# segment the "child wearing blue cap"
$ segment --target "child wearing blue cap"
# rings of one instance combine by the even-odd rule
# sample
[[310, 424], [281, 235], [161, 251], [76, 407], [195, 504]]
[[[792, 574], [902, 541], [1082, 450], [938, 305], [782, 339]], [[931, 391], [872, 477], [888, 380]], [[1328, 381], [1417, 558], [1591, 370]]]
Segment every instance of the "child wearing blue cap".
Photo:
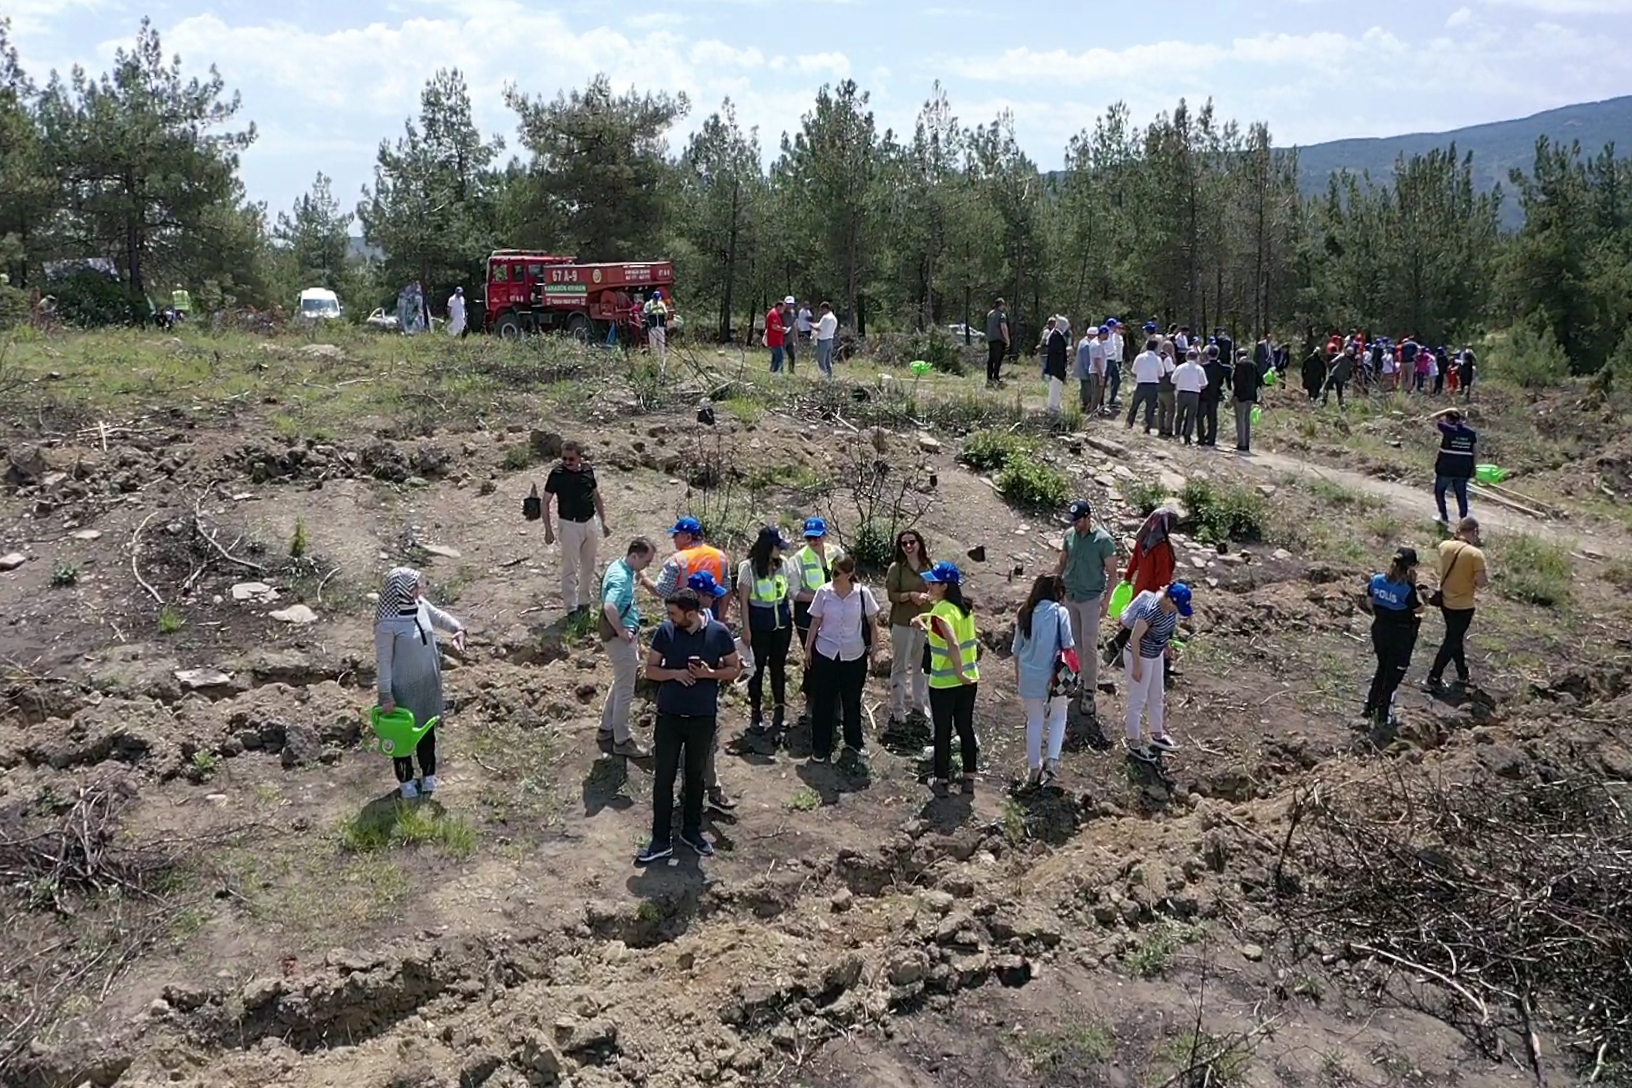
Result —
[[[1123, 612], [1120, 622], [1132, 631], [1123, 654], [1127, 675], [1126, 743], [1131, 755], [1142, 762], [1155, 763], [1161, 751], [1175, 751], [1179, 746], [1165, 728], [1165, 664], [1172, 652], [1171, 642], [1180, 617], [1190, 617], [1193, 613], [1191, 590], [1185, 583], [1174, 582], [1157, 591], [1146, 591], [1135, 597]], [[1150, 736], [1148, 744], [1141, 742], [1141, 727], [1144, 719], [1148, 719]]]

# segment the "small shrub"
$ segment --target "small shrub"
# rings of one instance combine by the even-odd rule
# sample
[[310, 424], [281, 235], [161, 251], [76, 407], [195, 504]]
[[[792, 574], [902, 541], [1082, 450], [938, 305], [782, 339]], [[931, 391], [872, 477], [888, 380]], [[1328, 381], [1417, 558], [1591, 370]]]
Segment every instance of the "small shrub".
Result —
[[1005, 468], [1013, 458], [1024, 456], [1028, 451], [1025, 442], [1010, 432], [997, 430], [985, 430], [972, 433], [964, 440], [958, 459], [977, 472], [993, 472]]
[[192, 775], [193, 780], [199, 782], [206, 781], [212, 777], [218, 767], [218, 757], [212, 752], [200, 750], [194, 753], [191, 761]]
[[532, 466], [534, 459], [532, 449], [526, 443], [517, 443], [506, 447], [501, 462], [501, 467], [507, 471], [522, 471]]
[[821, 807], [821, 799], [819, 794], [813, 789], [807, 786], [803, 786], [794, 791], [787, 801], [787, 806], [791, 811], [807, 812], [814, 811]]
[[1063, 473], [1042, 462], [1028, 456], [1012, 459], [996, 478], [996, 483], [1005, 498], [1017, 507], [1034, 511], [1062, 510], [1070, 498], [1070, 482]]
[[395, 847], [435, 846], [445, 854], [460, 857], [467, 856], [474, 851], [475, 831], [471, 824], [462, 817], [446, 813], [433, 802], [418, 804], [397, 802], [387, 805], [372, 805], [342, 824], [339, 831], [340, 847], [347, 852], [362, 854], [379, 852]]
[[881, 572], [888, 568], [893, 558], [894, 534], [874, 520], [869, 520], [862, 525], [846, 544], [846, 551], [854, 557], [859, 569], [866, 572]]
[[61, 588], [70, 587], [77, 583], [78, 573], [77, 567], [65, 561], [58, 561], [53, 568], [50, 583], [53, 587]]
[[1200, 927], [1167, 919], [1145, 928], [1141, 933], [1141, 944], [1127, 955], [1124, 962], [1135, 975], [1142, 978], [1151, 978], [1163, 974], [1170, 965], [1174, 955], [1182, 946], [1198, 939], [1203, 934]]
[[1267, 517], [1266, 505], [1262, 496], [1254, 490], [1234, 485], [1215, 486], [1207, 481], [1195, 480], [1188, 482], [1179, 497], [1196, 527], [1195, 536], [1202, 544], [1226, 541], [1253, 542], [1262, 540]]
[[1142, 516], [1148, 515], [1160, 506], [1167, 497], [1166, 489], [1158, 483], [1140, 480], [1136, 480], [1121, 486], [1120, 491], [1123, 498]]
[[1511, 599], [1544, 607], [1563, 607], [1570, 603], [1573, 591], [1573, 563], [1566, 549], [1531, 536], [1522, 534], [1506, 540], [1497, 548], [1492, 579], [1499, 592]]
[[1037, 1073], [1044, 1074], [1067, 1070], [1080, 1070], [1084, 1067], [1100, 1065], [1109, 1060], [1114, 1050], [1114, 1035], [1099, 1024], [1084, 1022], [1061, 1027], [1055, 1031], [1026, 1035], [1021, 1038], [1019, 1047], [1028, 1065]]
[[158, 629], [161, 635], [169, 635], [180, 631], [185, 624], [185, 620], [181, 612], [172, 605], [164, 605], [160, 610], [157, 621]]
[[303, 519], [297, 518], [289, 549], [290, 558], [302, 558], [306, 553], [309, 546], [309, 540], [306, 526]]
[[1522, 325], [1513, 329], [1505, 343], [1491, 351], [1491, 369], [1494, 374], [1525, 389], [1554, 389], [1570, 375], [1569, 359], [1549, 328], [1538, 333]]

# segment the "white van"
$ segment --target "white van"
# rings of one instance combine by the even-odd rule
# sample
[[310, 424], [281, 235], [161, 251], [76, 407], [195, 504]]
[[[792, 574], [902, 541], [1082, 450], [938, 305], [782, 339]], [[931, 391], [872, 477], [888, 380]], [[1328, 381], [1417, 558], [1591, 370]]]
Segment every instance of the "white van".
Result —
[[337, 296], [333, 291], [321, 288], [310, 288], [301, 291], [298, 299], [297, 316], [312, 321], [338, 319], [342, 317], [342, 309]]

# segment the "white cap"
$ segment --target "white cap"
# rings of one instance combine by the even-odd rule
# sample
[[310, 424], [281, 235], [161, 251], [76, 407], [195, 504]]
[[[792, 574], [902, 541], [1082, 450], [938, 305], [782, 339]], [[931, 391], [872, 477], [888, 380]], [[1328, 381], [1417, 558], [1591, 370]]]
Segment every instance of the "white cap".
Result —
[[789, 305], [795, 304], [796, 300], [794, 296], [790, 295], [784, 299], [784, 304]]

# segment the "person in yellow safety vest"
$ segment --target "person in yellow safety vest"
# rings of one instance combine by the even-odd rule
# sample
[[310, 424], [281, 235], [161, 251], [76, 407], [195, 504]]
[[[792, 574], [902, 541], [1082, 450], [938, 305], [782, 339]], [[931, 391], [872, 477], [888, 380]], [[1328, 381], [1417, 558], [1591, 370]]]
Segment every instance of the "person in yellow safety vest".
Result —
[[746, 559], [738, 568], [737, 587], [747, 637], [752, 650], [754, 669], [748, 684], [751, 713], [750, 730], [755, 733], [765, 733], [763, 711], [763, 684], [766, 671], [770, 672], [773, 706], [772, 734], [779, 737], [785, 728], [786, 667], [793, 633], [793, 604], [795, 588], [791, 564], [783, 557], [792, 547], [776, 526], [763, 526]]
[[[683, 516], [678, 519], [670, 532], [676, 551], [663, 565], [656, 583], [656, 595], [666, 600], [677, 590], [685, 587], [687, 576], [698, 571], [705, 571], [712, 575], [717, 584], [730, 590], [731, 584], [727, 557], [723, 551], [704, 542], [702, 525], [695, 517]], [[730, 593], [714, 601], [712, 608], [715, 618], [725, 622], [729, 611]]]
[[[827, 529], [824, 519], [813, 515], [804, 522], [803, 533], [805, 544], [792, 558], [798, 574], [798, 582], [795, 592], [794, 619], [799, 644], [804, 645], [808, 640], [810, 622], [810, 606], [818, 589], [831, 580], [832, 564], [844, 554], [842, 549], [827, 542]], [[804, 706], [801, 721], [809, 721], [811, 707], [811, 694], [808, 673], [801, 684]]]
[[977, 742], [972, 722], [979, 679], [977, 631], [972, 606], [962, 593], [960, 570], [952, 563], [942, 561], [923, 573], [932, 602], [929, 612], [912, 621], [926, 631], [926, 649], [929, 660], [928, 680], [933, 732], [933, 771], [929, 784], [938, 797], [946, 794], [951, 774], [951, 740], [954, 728], [958, 735], [962, 769], [962, 789], [967, 794], [973, 792], [977, 767]]
[[178, 284], [173, 291], [171, 307], [177, 315], [185, 317], [190, 314], [191, 306], [190, 293]]

